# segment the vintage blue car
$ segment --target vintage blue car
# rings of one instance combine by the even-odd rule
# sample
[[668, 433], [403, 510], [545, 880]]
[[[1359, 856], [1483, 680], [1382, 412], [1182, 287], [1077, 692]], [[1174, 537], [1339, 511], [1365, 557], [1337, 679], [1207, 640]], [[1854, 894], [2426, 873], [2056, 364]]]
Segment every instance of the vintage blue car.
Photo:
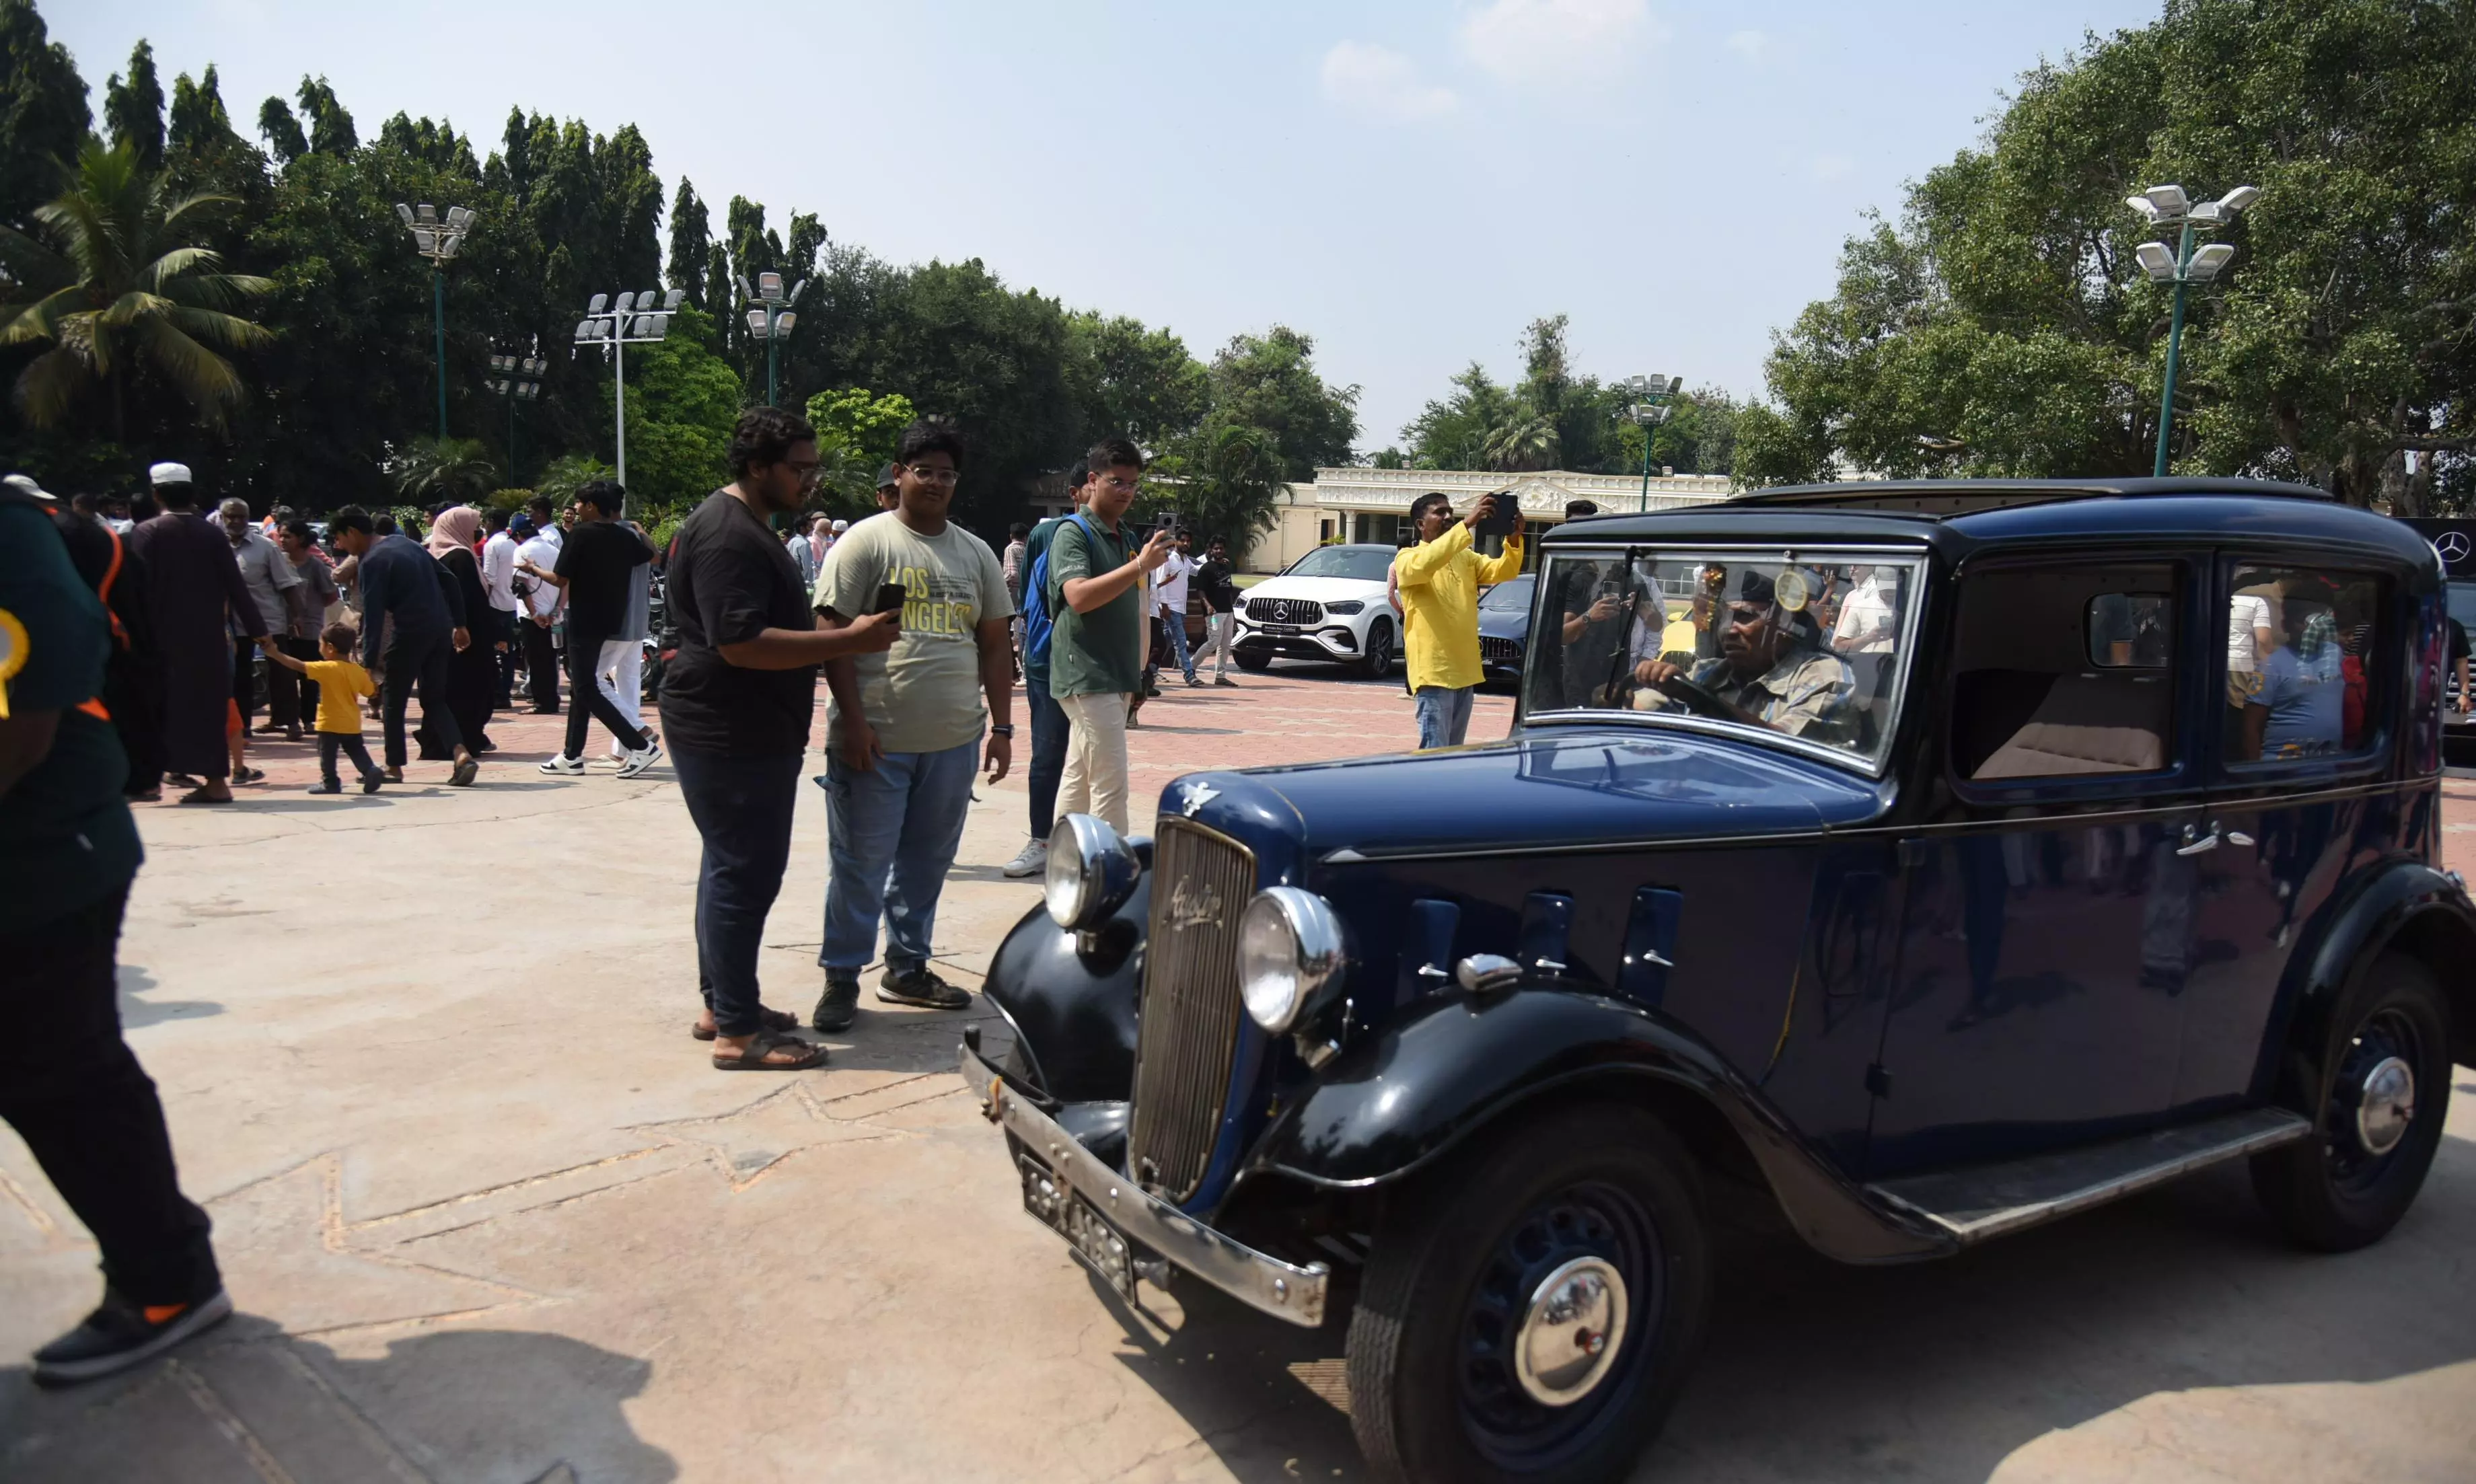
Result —
[[1045, 902], [1004, 940], [986, 983], [1005, 1028], [967, 1039], [961, 1067], [1005, 1132], [1026, 1202], [1126, 1298], [1180, 1272], [1295, 1324], [1347, 1323], [1351, 1423], [1376, 1476], [1390, 1480], [1605, 1480], [1624, 1475], [1684, 1385], [1710, 1310], [1713, 1208], [1728, 1194], [1766, 1201], [1820, 1252], [1856, 1264], [1928, 1259], [2238, 1157], [2277, 1225], [2302, 1246], [2338, 1251], [2376, 1241], [2410, 1208], [2439, 1141], [2453, 1058], [2476, 1063], [2476, 908], [2439, 857], [2444, 592], [2435, 549], [2404, 526], [2297, 487], [2225, 480], [1851, 484], [1770, 492], [1699, 509], [1580, 522], [1545, 537], [1516, 728], [1506, 742], [1333, 763], [1188, 775], [1166, 788], [1149, 839], [1073, 817], [1053, 841]]

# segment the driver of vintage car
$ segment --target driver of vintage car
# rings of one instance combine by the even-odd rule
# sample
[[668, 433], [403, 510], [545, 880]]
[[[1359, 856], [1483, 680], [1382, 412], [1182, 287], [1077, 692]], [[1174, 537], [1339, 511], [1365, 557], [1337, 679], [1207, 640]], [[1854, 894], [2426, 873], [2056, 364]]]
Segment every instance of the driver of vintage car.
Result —
[[1854, 679], [1848, 666], [1824, 647], [1807, 602], [1819, 584], [1799, 569], [1788, 568], [1776, 579], [1755, 570], [1744, 570], [1735, 600], [1729, 604], [1717, 657], [1699, 661], [1690, 670], [1663, 659], [1646, 658], [1635, 665], [1637, 709], [1679, 708], [1686, 704], [1661, 688], [1680, 676], [1708, 691], [1721, 704], [1725, 717], [1825, 744], [1848, 745], [1855, 735]]

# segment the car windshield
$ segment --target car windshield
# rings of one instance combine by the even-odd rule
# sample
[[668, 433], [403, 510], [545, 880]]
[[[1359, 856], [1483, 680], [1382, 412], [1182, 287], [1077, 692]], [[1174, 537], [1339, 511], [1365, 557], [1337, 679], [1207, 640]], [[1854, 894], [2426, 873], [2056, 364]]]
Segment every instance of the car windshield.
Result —
[[1523, 680], [1524, 721], [1552, 723], [1560, 715], [1622, 712], [1667, 724], [1771, 733], [1877, 763], [1894, 730], [1919, 568], [1917, 557], [1844, 556], [1825, 552], [1661, 551], [1630, 550], [1551, 556], [1541, 577], [1549, 595], [1533, 629]]
[[1346, 579], [1381, 582], [1385, 580], [1395, 553], [1389, 549], [1371, 546], [1333, 546], [1321, 548], [1305, 556], [1284, 575], [1289, 576]]
[[2476, 581], [2464, 580], [2451, 580], [2446, 584], [2447, 614], [2472, 632], [2476, 632]]
[[1536, 580], [1534, 575], [1524, 574], [1488, 588], [1479, 599], [1479, 607], [1486, 609], [1527, 610], [1531, 604]]

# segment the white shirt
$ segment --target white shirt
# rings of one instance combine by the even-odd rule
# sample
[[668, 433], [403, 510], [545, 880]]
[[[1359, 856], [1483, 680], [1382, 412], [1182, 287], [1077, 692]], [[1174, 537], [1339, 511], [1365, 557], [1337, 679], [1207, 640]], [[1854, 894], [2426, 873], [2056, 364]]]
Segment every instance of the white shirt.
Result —
[[1196, 565], [1192, 559], [1173, 550], [1153, 575], [1152, 581], [1156, 595], [1156, 611], [1182, 615], [1187, 610], [1189, 577]]
[[2230, 599], [2228, 669], [2232, 672], [2256, 672], [2261, 668], [2256, 630], [2274, 631], [2269, 599], [2260, 595], [2235, 594]]
[[517, 542], [504, 530], [490, 534], [483, 547], [481, 563], [481, 579], [491, 606], [499, 611], [512, 613], [518, 611], [519, 604], [512, 587], [518, 554]]
[[1885, 632], [1855, 646], [1855, 653], [1883, 655], [1892, 653], [1894, 646], [1893, 632], [1897, 630], [1897, 614], [1891, 602], [1884, 574], [1872, 573], [1845, 596], [1834, 632], [1834, 642], [1844, 645], [1880, 629]]
[[[560, 545], [556, 532], [544, 531], [526, 540], [518, 549], [518, 556], [545, 570], [555, 570]], [[534, 617], [548, 617], [556, 612], [563, 597], [563, 591], [550, 582], [528, 578], [532, 591], [527, 601]]]

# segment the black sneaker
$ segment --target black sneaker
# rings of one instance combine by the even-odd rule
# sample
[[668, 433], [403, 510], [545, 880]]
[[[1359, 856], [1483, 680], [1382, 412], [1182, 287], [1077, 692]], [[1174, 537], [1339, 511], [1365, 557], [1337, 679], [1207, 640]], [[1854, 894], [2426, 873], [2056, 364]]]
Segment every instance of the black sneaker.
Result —
[[82, 1324], [36, 1352], [33, 1378], [37, 1385], [63, 1386], [98, 1379], [136, 1366], [230, 1317], [233, 1304], [220, 1288], [209, 1298], [193, 1304], [159, 1307], [136, 1305], [112, 1292]]
[[848, 1029], [854, 1023], [860, 989], [856, 977], [839, 978], [829, 976], [825, 989], [812, 1014], [811, 1025], [819, 1032], [832, 1033]]
[[889, 971], [881, 980], [878, 998], [886, 1002], [944, 1010], [966, 1009], [972, 1002], [970, 993], [942, 979], [924, 966], [900, 976]]
[[326, 779], [319, 783], [309, 787], [306, 792], [314, 795], [333, 795], [341, 793], [341, 784], [338, 779]]
[[361, 776], [361, 793], [366, 795], [378, 793], [384, 780], [384, 775], [375, 769]]

